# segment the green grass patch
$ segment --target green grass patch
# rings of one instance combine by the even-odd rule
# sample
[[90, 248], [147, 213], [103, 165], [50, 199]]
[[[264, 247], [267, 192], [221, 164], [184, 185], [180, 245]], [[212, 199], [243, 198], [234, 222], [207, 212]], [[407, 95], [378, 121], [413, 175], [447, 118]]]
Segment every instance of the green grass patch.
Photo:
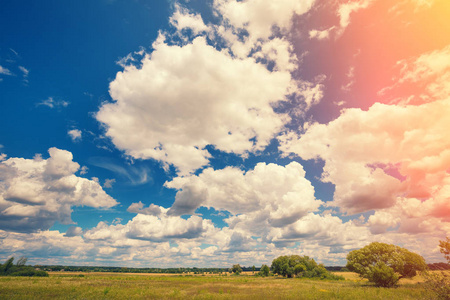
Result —
[[262, 277], [242, 275], [238, 276], [166, 276], [94, 273], [96, 274], [55, 274], [43, 278], [12, 277], [0, 277], [0, 299], [147, 299], [433, 299], [433, 294], [428, 291], [421, 282], [404, 284], [394, 288], [377, 288], [365, 281], [353, 279], [352, 274], [347, 274], [351, 279], [337, 281], [331, 280], [313, 280], [306, 278], [294, 278], [288, 279], [274, 276]]

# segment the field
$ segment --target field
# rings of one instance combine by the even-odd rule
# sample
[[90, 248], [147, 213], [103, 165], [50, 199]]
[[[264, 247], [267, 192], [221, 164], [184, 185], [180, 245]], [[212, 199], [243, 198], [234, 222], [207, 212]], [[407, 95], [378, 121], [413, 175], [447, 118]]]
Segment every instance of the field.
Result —
[[124, 274], [110, 273], [73, 273], [53, 272], [48, 278], [0, 277], [0, 299], [129, 299], [434, 299], [433, 295], [424, 288], [421, 277], [401, 282], [398, 287], [389, 289], [372, 287], [367, 281], [362, 280], [354, 273], [338, 273], [346, 277], [346, 281], [329, 281], [305, 279], [286, 279], [275, 277], [260, 278], [246, 274], [238, 276], [229, 276], [213, 275], [209, 276], [175, 275]]

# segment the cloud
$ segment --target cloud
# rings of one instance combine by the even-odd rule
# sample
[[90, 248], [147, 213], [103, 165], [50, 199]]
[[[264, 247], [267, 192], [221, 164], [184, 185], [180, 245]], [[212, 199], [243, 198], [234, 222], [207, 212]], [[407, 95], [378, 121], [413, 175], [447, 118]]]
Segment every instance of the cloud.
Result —
[[[438, 1], [434, 0], [404, 0], [398, 3], [397, 3], [390, 8], [389, 12], [391, 13], [395, 13], [399, 15], [404, 12], [404, 7], [408, 5], [412, 4], [416, 7], [414, 11], [415, 13], [421, 9], [425, 9], [430, 8]], [[440, 1], [443, 2], [445, 1]]]
[[351, 221], [344, 223], [339, 217], [328, 215], [322, 216], [311, 213], [303, 218], [288, 226], [272, 229], [268, 236], [269, 240], [275, 243], [280, 243], [293, 242], [303, 240], [317, 241], [322, 247], [340, 247], [347, 250], [342, 251], [345, 253], [350, 249], [369, 243], [371, 238], [369, 231], [366, 227], [358, 226]]
[[316, 30], [314, 29], [309, 31], [309, 37], [312, 39], [324, 40], [329, 38], [331, 33], [335, 28], [335, 26], [333, 26], [329, 28], [324, 30]]
[[64, 100], [56, 100], [52, 98], [54, 97], [49, 97], [48, 99], [44, 100], [43, 101], [36, 104], [36, 106], [46, 106], [50, 108], [57, 108], [66, 107], [71, 103]]
[[342, 34], [345, 29], [349, 26], [350, 22], [350, 15], [355, 12], [359, 10], [367, 8], [374, 0], [364, 0], [362, 1], [356, 1], [340, 4], [339, 8], [338, 9], [338, 15], [340, 18], [339, 26], [340, 24], [339, 34]]
[[73, 129], [68, 131], [68, 135], [69, 135], [73, 142], [80, 141], [81, 141], [82, 137], [82, 132], [80, 130], [76, 129]]
[[[84, 237], [89, 240], [127, 239], [146, 241], [157, 243], [172, 241], [194, 240], [207, 237], [205, 235], [212, 235], [211, 231], [217, 231], [210, 220], [205, 220], [198, 216], [192, 216], [186, 219], [179, 217], [166, 215], [167, 209], [160, 207], [161, 214], [155, 215], [138, 213], [134, 218], [124, 225], [119, 224], [111, 225], [101, 222], [94, 228], [85, 232]], [[133, 205], [127, 210], [131, 212], [135, 210]]]
[[[122, 58], [121, 58], [115, 63], [124, 68], [128, 65], [133, 64], [137, 64], [137, 61], [139, 57], [142, 58], [146, 53], [144, 48], [142, 46], [139, 51], [136, 51], [132, 53], [130, 53], [126, 56]], [[92, 98], [92, 95], [88, 93], [84, 93], [88, 96]]]
[[72, 153], [55, 148], [49, 148], [50, 157], [46, 160], [38, 159], [10, 158], [0, 162], [1, 173], [0, 178], [4, 182], [0, 186], [0, 228], [5, 230], [23, 232], [32, 232], [49, 229], [57, 221], [63, 224], [71, 224], [71, 214], [73, 206], [88, 206], [96, 208], [107, 208], [115, 206], [117, 202], [103, 191], [101, 187], [97, 182], [75, 176], [74, 173], [78, 171], [79, 165], [72, 161]]
[[223, 0], [215, 0], [213, 5], [217, 11], [227, 22], [231, 26], [235, 28], [244, 28], [249, 34], [249, 39], [253, 41], [260, 39], [268, 39], [273, 34], [272, 30], [274, 26], [282, 30], [288, 30], [292, 25], [292, 18], [294, 14], [301, 15], [310, 10], [314, 1], [312, 0], [303, 1], [289, 0], [282, 0], [268, 3], [263, 0], [245, 1]]
[[355, 82], [355, 67], [353, 66], [351, 66], [348, 71], [346, 75], [347, 75], [348, 81], [349, 79], [348, 83], [342, 86], [341, 85], [341, 90], [347, 92], [351, 91], [351, 89]]
[[104, 188], [112, 188], [113, 184], [117, 181], [114, 179], [105, 179], [105, 181], [103, 185]]
[[167, 212], [167, 210], [160, 206], [154, 204], [150, 204], [150, 206], [146, 208], [144, 208], [144, 204], [141, 202], [137, 202], [139, 203], [134, 203], [129, 206], [127, 210], [128, 212], [132, 213], [148, 215], [157, 216]]
[[400, 81], [401, 83], [407, 81], [418, 82], [432, 78], [433, 79], [443, 74], [448, 72], [450, 68], [450, 44], [444, 48], [439, 50], [436, 50], [423, 54], [417, 58], [411, 60], [407, 60], [399, 61], [398, 64], [402, 66], [402, 69]]
[[14, 49], [10, 48], [9, 49], [10, 51], [14, 53], [15, 56], [19, 57], [18, 51], [17, 53]]
[[152, 181], [151, 172], [148, 168], [144, 167], [140, 167], [130, 164], [122, 165], [115, 161], [105, 157], [92, 157], [87, 161], [93, 165], [110, 171], [128, 180], [130, 184], [134, 185], [138, 185], [147, 183]]
[[450, 100], [441, 100], [419, 106], [402, 106], [375, 104], [367, 111], [356, 109], [347, 109], [335, 120], [327, 124], [312, 124], [303, 136], [298, 137], [294, 134], [288, 134], [280, 138], [282, 150], [287, 153], [294, 153], [305, 159], [324, 159], [325, 165], [322, 180], [336, 185], [333, 204], [350, 213], [355, 213], [389, 207], [395, 204], [396, 197], [403, 194], [409, 197], [429, 197], [437, 191], [437, 187], [445, 186], [446, 171], [450, 163], [450, 158], [448, 148], [447, 129], [450, 125], [447, 116], [450, 112]]
[[[389, 232], [383, 235], [372, 236], [365, 226], [356, 226], [351, 222], [344, 223], [337, 217], [311, 215], [293, 228], [280, 228], [273, 232], [273, 241], [280, 245], [295, 236], [299, 238], [294, 241], [290, 248], [277, 247], [260, 239], [252, 239], [247, 232], [225, 228], [218, 230], [205, 231], [201, 237], [191, 239], [181, 238], [159, 239], [155, 241], [127, 237], [130, 226], [118, 224], [111, 225], [101, 222], [95, 227], [83, 233], [74, 228], [76, 235], [72, 236], [56, 231], [42, 231], [29, 234], [0, 231], [0, 255], [6, 257], [11, 254], [30, 257], [30, 263], [59, 265], [63, 264], [80, 265], [84, 264], [141, 267], [148, 266], [150, 261], [154, 267], [222, 267], [237, 262], [243, 265], [251, 265], [270, 264], [274, 257], [291, 254], [308, 255], [327, 265], [343, 265], [348, 251], [362, 247], [375, 240], [390, 243], [400, 244], [409, 249], [424, 256], [428, 262], [442, 261], [442, 255], [435, 246], [442, 237], [433, 233], [421, 233], [410, 235], [403, 233]], [[139, 221], [147, 225], [150, 219], [144, 219]], [[169, 233], [169, 230], [162, 229], [164, 233]], [[450, 230], [447, 225], [443, 230]], [[428, 249], [425, 245], [432, 245]]]
[[409, 59], [398, 61], [397, 65], [401, 67], [400, 76], [396, 78], [397, 82], [392, 86], [386, 88], [379, 92], [382, 94], [386, 91], [402, 85], [408, 83], [425, 87], [425, 92], [420, 95], [414, 95], [417, 97], [410, 97], [410, 99], [417, 100], [421, 103], [445, 98], [449, 95], [450, 91], [450, 44], [442, 49], [435, 50], [423, 54], [416, 58]]
[[202, 32], [207, 32], [211, 30], [210, 27], [206, 26], [202, 19], [201, 15], [199, 14], [190, 13], [187, 9], [180, 6], [181, 5], [175, 4], [175, 11], [169, 20], [171, 25], [175, 27], [180, 32], [185, 29], [190, 29], [194, 33], [192, 34], [197, 35]]
[[132, 221], [127, 224], [127, 237], [134, 239], [150, 240], [156, 242], [166, 241], [172, 239], [193, 239], [201, 237], [208, 230], [213, 230], [214, 226], [210, 220], [205, 220], [197, 216], [192, 216], [185, 220], [185, 219], [179, 217], [165, 216], [155, 217], [157, 216], [144, 215], [138, 214]]
[[[351, 15], [359, 11], [359, 10], [368, 8], [368, 7], [377, 0], [363, 0], [361, 1], [353, 1], [338, 3], [336, 14], [339, 19], [339, 25], [332, 26], [325, 30], [321, 30], [313, 29], [309, 31], [309, 37], [312, 39], [325, 40], [329, 39], [332, 34], [337, 38], [339, 38], [345, 32], [346, 28], [350, 25], [351, 21]], [[334, 6], [334, 3], [331, 4]]]
[[1, 66], [0, 67], [0, 74], [7, 75], [12, 75], [11, 71], [8, 69]]
[[[450, 143], [447, 137], [447, 129], [450, 125], [448, 115], [450, 111], [450, 100], [447, 94], [439, 92], [429, 92], [427, 102], [417, 105], [390, 105], [375, 103], [366, 111], [356, 108], [342, 110], [340, 116], [327, 124], [309, 123], [300, 136], [293, 132], [289, 132], [279, 138], [281, 150], [286, 154], [291, 153], [296, 154], [305, 159], [323, 159], [325, 163], [321, 181], [335, 183], [334, 201], [330, 204], [338, 207], [344, 212], [353, 214], [373, 210], [387, 210], [397, 205], [399, 197], [404, 198], [403, 205], [421, 198], [423, 203], [428, 204], [421, 209], [429, 216], [445, 218], [450, 214], [449, 209], [440, 199], [445, 199], [449, 182], [448, 170], [450, 165]], [[425, 85], [428, 91], [444, 91], [450, 87], [444, 80], [450, 76], [450, 47], [425, 53], [417, 57], [400, 62], [401, 69], [397, 86], [411, 83]], [[385, 223], [385, 215], [381, 213], [371, 218], [372, 230], [377, 233], [393, 226], [389, 223]]]
[[316, 211], [323, 202], [314, 198], [314, 189], [310, 182], [304, 178], [305, 172], [300, 164], [293, 162], [284, 167], [273, 164], [258, 163], [254, 170], [245, 173], [239, 169], [230, 167], [220, 170], [207, 169], [197, 176], [179, 177], [165, 183], [165, 187], [178, 189], [174, 203], [167, 213], [171, 215], [193, 214], [197, 208], [203, 206], [227, 211], [242, 218], [258, 219], [260, 215], [265, 215], [267, 224], [271, 226], [284, 226], [294, 222], [311, 211]]
[[25, 78], [27, 78], [29, 74], [29, 70], [22, 66], [17, 67], [21, 70], [19, 71], [22, 71], [24, 79]]
[[88, 170], [89, 168], [85, 166], [82, 166], [80, 170], [80, 175], [84, 175], [88, 173]]
[[267, 3], [265, 0], [249, 1], [217, 0], [212, 4], [216, 15], [222, 17], [222, 24], [216, 27], [216, 33], [220, 38], [226, 42], [228, 47], [235, 56], [241, 58], [246, 58], [252, 56], [257, 59], [264, 59], [271, 63], [275, 63], [275, 70], [286, 71], [292, 72], [298, 67], [297, 63], [297, 59], [290, 41], [294, 16], [304, 14], [310, 10], [314, 2], [313, 0], [305, 1], [286, 0]]
[[81, 235], [83, 231], [81, 227], [72, 226], [70, 227], [69, 227], [64, 236], [66, 237], [70, 237], [79, 236]]
[[220, 52], [208, 45], [203, 37], [198, 37], [192, 43], [185, 46], [172, 46], [162, 43], [156, 44], [154, 52], [142, 61], [142, 68], [138, 69], [132, 66], [117, 74], [116, 78], [110, 85], [110, 94], [116, 102], [103, 105], [96, 116], [97, 120], [105, 124], [107, 129], [106, 134], [118, 148], [135, 158], [152, 158], [176, 166], [181, 174], [186, 174], [208, 164], [209, 153], [204, 148], [208, 145], [213, 145], [219, 150], [241, 154], [251, 151], [263, 150], [288, 117], [273, 113], [272, 104], [284, 99], [290, 80], [290, 74], [278, 72], [270, 72], [263, 66], [250, 59], [236, 60], [224, 51]]
[[218, 0], [213, 2], [212, 9], [217, 17], [215, 24], [205, 24], [200, 15], [193, 13], [177, 4], [169, 22], [177, 31], [172, 35], [162, 32], [152, 46], [153, 52], [144, 56], [138, 63], [132, 55], [122, 62], [125, 71], [117, 73], [115, 80], [110, 85], [110, 94], [114, 102], [103, 104], [96, 115], [97, 120], [105, 126], [106, 134], [117, 148], [134, 158], [143, 159], [154, 159], [162, 162], [165, 169], [174, 166], [180, 175], [187, 175], [209, 164], [210, 154], [205, 147], [211, 145], [220, 151], [245, 156], [249, 153], [263, 150], [274, 137], [290, 119], [287, 114], [274, 112], [274, 108], [294, 94], [303, 100], [312, 102], [302, 107], [308, 109], [321, 100], [321, 86], [294, 79], [290, 74], [297, 69], [297, 58], [289, 38], [294, 16], [306, 13], [315, 1], [302, 1], [286, 0], [274, 2], [269, 5], [264, 1], [239, 1]]
[[395, 204], [388, 208], [376, 211], [373, 215], [369, 217], [368, 225], [372, 233], [377, 234], [384, 234], [390, 230], [395, 230], [402, 233], [411, 234], [416, 234], [421, 233], [445, 236], [447, 233], [446, 228], [450, 228], [450, 204], [448, 201], [450, 194], [450, 175], [444, 179], [444, 184], [440, 187], [434, 187], [438, 190], [429, 199], [422, 199], [401, 197], [397, 197]]

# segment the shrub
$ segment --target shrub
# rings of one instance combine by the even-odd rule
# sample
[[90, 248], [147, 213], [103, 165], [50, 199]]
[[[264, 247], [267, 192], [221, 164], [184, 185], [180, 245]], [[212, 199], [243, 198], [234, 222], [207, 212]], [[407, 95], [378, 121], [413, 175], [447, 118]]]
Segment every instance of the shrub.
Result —
[[[427, 280], [426, 284], [428, 289], [432, 291], [437, 295], [437, 299], [450, 300], [450, 276], [444, 272], [430, 273], [426, 275]], [[446, 241], [440, 241], [439, 247], [441, 254], [442, 252], [450, 265], [450, 240], [447, 236]]]
[[10, 274], [8, 275], [11, 276], [26, 276], [30, 277], [34, 276], [41, 277], [47, 277], [49, 276], [47, 272], [40, 270], [35, 270], [34, 268], [30, 267], [26, 267]]
[[450, 300], [450, 275], [447, 274], [443, 272], [437, 272], [433, 273], [430, 273], [426, 275], [427, 280], [426, 285], [427, 289], [431, 290], [437, 297], [437, 299], [446, 300]]

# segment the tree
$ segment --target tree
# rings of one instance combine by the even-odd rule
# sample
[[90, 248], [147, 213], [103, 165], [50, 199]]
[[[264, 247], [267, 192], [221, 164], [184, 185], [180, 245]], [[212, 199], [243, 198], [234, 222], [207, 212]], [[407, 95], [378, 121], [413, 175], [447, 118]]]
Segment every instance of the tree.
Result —
[[427, 269], [425, 261], [421, 256], [396, 245], [374, 242], [358, 250], [351, 251], [347, 256], [347, 268], [351, 271], [358, 273], [361, 277], [366, 278], [377, 286], [384, 287], [391, 287], [397, 284], [400, 279], [405, 277], [408, 278], [414, 277], [418, 271], [423, 271]]
[[0, 273], [1, 275], [5, 275], [9, 274], [14, 266], [13, 261], [14, 261], [14, 257], [10, 257], [12, 258], [7, 259], [5, 263], [4, 264], [0, 266]]
[[16, 265], [19, 266], [25, 266], [26, 263], [28, 259], [26, 257], [22, 257], [17, 261]]
[[443, 253], [449, 264], [450, 262], [450, 238], [448, 237], [446, 237], [446, 241], [440, 241], [439, 248], [440, 246], [440, 252]]
[[268, 266], [264, 264], [261, 267], [261, 268], [258, 274], [260, 276], [266, 277], [269, 276], [270, 270]]
[[[449, 300], [450, 298], [450, 276], [444, 272], [431, 272], [426, 276], [427, 280], [426, 285], [428, 289], [435, 293], [438, 299]], [[445, 241], [440, 241], [439, 245], [441, 254], [442, 252], [450, 265], [450, 240], [447, 236]]]
[[25, 264], [27, 260], [27, 258], [23, 257], [19, 259], [15, 266], [13, 263], [14, 259], [14, 257], [10, 257], [5, 263], [0, 265], [0, 275], [3, 276], [48, 276], [48, 273], [44, 271], [38, 270], [34, 270], [36, 269], [31, 266], [26, 266]]
[[254, 273], [256, 269], [254, 265], [252, 267], [252, 272]]
[[340, 280], [344, 277], [334, 275], [327, 271], [323, 265], [318, 265], [315, 260], [306, 256], [291, 255], [289, 256], [281, 256], [273, 260], [271, 268], [273, 273], [286, 277], [290, 278], [294, 276], [299, 277], [306, 277], [311, 278], [315, 277], [325, 279], [331, 279]]
[[242, 271], [242, 269], [240, 265], [239, 264], [235, 264], [235, 266], [234, 264], [231, 270], [234, 274], [239, 275]]

